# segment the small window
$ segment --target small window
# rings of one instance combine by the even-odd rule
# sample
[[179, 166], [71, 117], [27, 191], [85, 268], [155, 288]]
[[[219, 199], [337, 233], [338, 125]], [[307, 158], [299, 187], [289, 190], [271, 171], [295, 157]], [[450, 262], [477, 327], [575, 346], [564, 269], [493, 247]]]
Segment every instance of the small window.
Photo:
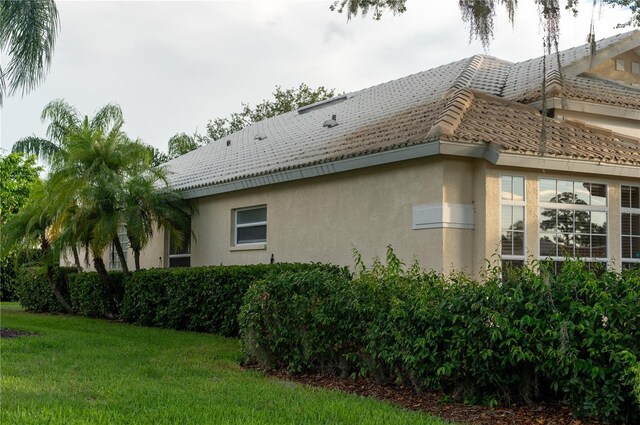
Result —
[[[116, 249], [115, 244], [112, 243], [109, 251], [109, 269], [111, 270], [118, 271], [122, 270], [122, 265]], [[129, 243], [126, 228], [126, 226], [120, 225], [118, 231], [118, 238], [124, 254], [124, 257], [127, 258], [128, 247]]]
[[265, 243], [267, 235], [267, 210], [266, 206], [252, 208], [247, 208], [235, 210], [234, 217], [234, 231], [235, 245], [241, 245]]
[[625, 63], [624, 59], [616, 59], [616, 71], [625, 71]]
[[506, 268], [521, 267], [525, 263], [525, 177], [519, 176], [503, 175], [501, 178], [501, 203], [500, 207], [501, 221], [501, 236], [500, 251], [503, 262], [502, 267], [506, 274]]
[[632, 62], [632, 73], [635, 74], [640, 74], [640, 62]]
[[180, 241], [175, 240], [169, 233], [169, 248], [168, 263], [169, 267], [190, 267], [190, 262], [191, 254], [190, 250], [191, 246], [191, 223], [189, 222], [188, 228], [184, 230], [184, 239]]

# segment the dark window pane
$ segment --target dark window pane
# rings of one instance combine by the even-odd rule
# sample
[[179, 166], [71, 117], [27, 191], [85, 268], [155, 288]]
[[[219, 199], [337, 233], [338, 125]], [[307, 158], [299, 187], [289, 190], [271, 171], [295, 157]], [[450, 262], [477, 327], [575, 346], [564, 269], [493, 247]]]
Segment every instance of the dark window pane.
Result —
[[169, 235], [169, 254], [172, 255], [190, 254], [191, 234], [191, 219], [188, 223], [188, 228], [183, 229], [184, 240], [179, 242]]
[[249, 227], [237, 228], [237, 238], [236, 240], [237, 244], [245, 244], [266, 242], [266, 225], [261, 225], [257, 226], [253, 226]]
[[591, 211], [591, 232], [597, 234], [607, 234], [607, 212], [601, 212]]
[[575, 229], [576, 233], [590, 233], [591, 228], [590, 223], [590, 211], [574, 211], [575, 221]]
[[622, 264], [622, 268], [625, 270], [640, 270], [640, 263], [624, 262]]
[[622, 245], [622, 258], [633, 258], [632, 255], [632, 244], [631, 242], [632, 238], [628, 236], [623, 236], [621, 241]]
[[540, 240], [540, 254], [542, 257], [553, 256], [557, 256], [557, 250], [555, 240], [554, 242], [555, 235], [551, 234], [542, 234]]
[[602, 206], [607, 205], [606, 185], [602, 184], [597, 184], [591, 183], [591, 205]]
[[640, 237], [632, 237], [631, 240], [631, 250], [632, 258], [636, 259], [640, 259]]
[[540, 202], [556, 202], [555, 198], [556, 196], [556, 181], [549, 179], [541, 179], [539, 185], [539, 198]]
[[502, 260], [502, 278], [505, 282], [515, 273], [517, 273], [517, 269], [524, 268], [524, 260]]
[[591, 257], [591, 236], [588, 234], [578, 234], [575, 238], [575, 255], [579, 257]]
[[186, 256], [188, 257], [170, 257], [169, 260], [169, 267], [190, 267], [190, 257]]
[[631, 230], [630, 234], [634, 236], [640, 236], [640, 214], [631, 214], [630, 220], [631, 226]]
[[262, 222], [267, 222], [267, 211], [265, 206], [261, 208], [252, 209], [246, 210], [237, 210], [237, 224], [244, 224]]
[[630, 204], [631, 208], [640, 208], [640, 187], [631, 187], [630, 190], [630, 197], [631, 199]]
[[524, 207], [522, 206], [514, 206], [513, 209], [513, 222], [512, 229], [515, 230], [524, 230]]
[[524, 255], [524, 232], [513, 232], [513, 255]]
[[553, 209], [541, 209], [540, 216], [540, 229], [544, 231], [555, 231], [557, 228], [556, 219], [557, 221], [557, 210]]
[[557, 215], [558, 213], [558, 231], [564, 233], [574, 233], [574, 211], [568, 210], [558, 210]]
[[624, 208], [631, 208], [632, 201], [631, 198], [632, 188], [629, 186], [621, 186], [621, 207]]
[[504, 255], [513, 255], [512, 240], [513, 236], [513, 232], [509, 231], [504, 231], [502, 232], [501, 241], [501, 254]]
[[557, 234], [558, 248], [558, 256], [566, 257], [567, 256], [571, 257], [574, 256], [574, 236], [571, 234]]
[[591, 236], [591, 247], [592, 251], [591, 256], [594, 258], [607, 258], [607, 240], [606, 236]]

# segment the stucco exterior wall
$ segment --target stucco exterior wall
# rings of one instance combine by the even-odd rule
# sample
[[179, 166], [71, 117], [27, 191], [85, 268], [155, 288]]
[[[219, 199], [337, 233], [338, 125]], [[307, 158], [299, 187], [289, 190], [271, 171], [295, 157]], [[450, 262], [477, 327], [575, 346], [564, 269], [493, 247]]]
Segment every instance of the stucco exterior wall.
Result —
[[[402, 260], [409, 262], [416, 258], [422, 266], [442, 271], [443, 257], [443, 229], [412, 229], [412, 207], [416, 205], [441, 203], [443, 196], [443, 161], [438, 158], [428, 158], [375, 167], [316, 178], [296, 181], [196, 199], [199, 214], [192, 218], [192, 229], [197, 238], [192, 244], [191, 265], [268, 263], [272, 254], [277, 262], [320, 261], [343, 265], [353, 265], [352, 248], [357, 249], [369, 264], [374, 257], [384, 258], [387, 245], [391, 245]], [[235, 209], [261, 205], [267, 205], [267, 243], [260, 249], [233, 246], [232, 214]]]
[[556, 110], [556, 118], [578, 121], [610, 130], [616, 133], [626, 135], [640, 139], [640, 121], [636, 119], [626, 119], [588, 113], [576, 111], [562, 110]]
[[[607, 79], [625, 82], [626, 84], [640, 83], [640, 74], [632, 74], [632, 62], [640, 63], [640, 56], [631, 50], [621, 54], [598, 65], [589, 70], [590, 72]], [[620, 59], [624, 61], [625, 71], [618, 71], [616, 68], [616, 59]]]

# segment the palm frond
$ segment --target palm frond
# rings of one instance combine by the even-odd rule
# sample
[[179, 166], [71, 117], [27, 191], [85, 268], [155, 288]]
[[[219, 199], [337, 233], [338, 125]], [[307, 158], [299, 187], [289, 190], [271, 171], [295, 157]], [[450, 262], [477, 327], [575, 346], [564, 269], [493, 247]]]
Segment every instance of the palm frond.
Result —
[[42, 82], [50, 66], [55, 42], [59, 28], [59, 16], [54, 0], [23, 0], [19, 1], [3, 0], [0, 3], [0, 48], [8, 54], [9, 60], [7, 65], [2, 71], [0, 89], [0, 104], [5, 96], [19, 92], [23, 95], [29, 92]]
[[49, 140], [43, 139], [36, 136], [29, 136], [19, 140], [12, 146], [12, 152], [20, 152], [29, 155], [34, 155], [43, 160], [48, 161], [60, 152], [60, 147]]

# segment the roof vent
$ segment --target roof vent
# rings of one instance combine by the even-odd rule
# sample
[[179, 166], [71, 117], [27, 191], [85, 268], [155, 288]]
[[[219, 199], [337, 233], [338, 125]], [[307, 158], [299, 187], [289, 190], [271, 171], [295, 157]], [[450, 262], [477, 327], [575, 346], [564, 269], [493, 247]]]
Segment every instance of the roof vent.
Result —
[[231, 144], [231, 140], [227, 140], [226, 142], [226, 146], [230, 146]]
[[298, 113], [303, 114], [313, 110], [323, 108], [330, 105], [334, 105], [338, 103], [342, 102], [348, 99], [353, 96], [350, 94], [344, 94], [342, 95], [328, 99], [309, 105], [298, 108]]
[[335, 113], [330, 120], [326, 120], [323, 124], [323, 127], [332, 128], [338, 125], [336, 118], [336, 117]]
[[256, 140], [260, 141], [265, 139], [268, 137], [264, 134], [262, 133], [258, 133], [254, 136], [254, 140]]

